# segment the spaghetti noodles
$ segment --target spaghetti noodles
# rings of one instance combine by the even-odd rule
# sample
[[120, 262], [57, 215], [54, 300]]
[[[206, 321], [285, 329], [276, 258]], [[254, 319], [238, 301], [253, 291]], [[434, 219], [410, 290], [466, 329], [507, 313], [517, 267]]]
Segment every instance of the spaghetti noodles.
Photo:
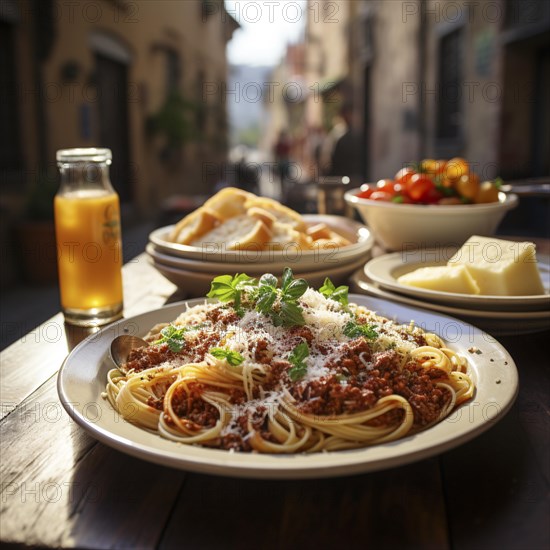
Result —
[[260, 308], [262, 291], [248, 278], [240, 287], [242, 292], [220, 302], [209, 302], [189, 308], [170, 325], [154, 327], [147, 338], [150, 346], [132, 351], [123, 370], [113, 369], [108, 374], [106, 396], [114, 408], [127, 420], [177, 442], [241, 451], [272, 453], [312, 452], [355, 448], [394, 440], [428, 427], [440, 421], [459, 405], [473, 396], [474, 386], [467, 372], [466, 360], [444, 345], [440, 337], [412, 325], [399, 325], [363, 307], [347, 302], [347, 288], [344, 300], [309, 288], [292, 300], [301, 315], [293, 321], [281, 321], [276, 312], [284, 310], [285, 291], [277, 290], [268, 308]]

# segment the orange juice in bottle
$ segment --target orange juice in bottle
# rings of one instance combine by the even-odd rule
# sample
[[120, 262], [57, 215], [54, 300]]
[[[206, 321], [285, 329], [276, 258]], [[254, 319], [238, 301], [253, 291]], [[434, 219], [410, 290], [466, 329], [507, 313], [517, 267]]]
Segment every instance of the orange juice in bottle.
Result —
[[121, 266], [122, 260], [119, 199], [110, 182], [108, 172], [112, 153], [107, 149], [86, 148], [57, 151], [57, 160], [61, 175], [61, 186], [54, 200], [54, 205], [61, 304], [67, 323], [90, 326], [104, 324], [121, 316], [123, 303]]

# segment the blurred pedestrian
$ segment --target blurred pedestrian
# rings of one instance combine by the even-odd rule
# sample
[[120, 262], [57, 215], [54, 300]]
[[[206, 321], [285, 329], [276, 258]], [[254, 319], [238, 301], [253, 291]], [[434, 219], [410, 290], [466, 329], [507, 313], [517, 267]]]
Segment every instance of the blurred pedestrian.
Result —
[[288, 190], [290, 167], [290, 160], [291, 142], [286, 130], [281, 130], [277, 141], [274, 148], [274, 154], [281, 185], [281, 191], [283, 200], [288, 195]]
[[324, 129], [320, 126], [313, 126], [310, 130], [307, 137], [309, 161], [310, 161], [310, 168], [312, 179], [316, 180], [321, 173], [321, 154], [324, 141], [326, 137]]
[[353, 111], [351, 104], [346, 102], [342, 106], [338, 116], [333, 127], [327, 136], [323, 145], [321, 158], [322, 170], [323, 174], [327, 176], [347, 176], [354, 180], [361, 179], [362, 175], [361, 161], [360, 138], [354, 130], [352, 122]]

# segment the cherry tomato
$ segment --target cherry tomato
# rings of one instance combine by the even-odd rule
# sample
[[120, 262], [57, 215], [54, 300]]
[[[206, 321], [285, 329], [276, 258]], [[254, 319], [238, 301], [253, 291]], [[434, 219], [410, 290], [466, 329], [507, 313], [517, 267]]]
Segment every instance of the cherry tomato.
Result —
[[443, 187], [448, 188], [452, 188], [453, 186], [453, 181], [447, 178], [445, 174], [441, 174], [438, 179], [438, 183]]
[[405, 167], [400, 170], [399, 170], [394, 179], [396, 182], [401, 184], [404, 186], [408, 185], [407, 184], [412, 178], [416, 173], [411, 167]]
[[362, 198], [369, 199], [372, 194], [376, 189], [376, 188], [367, 184], [363, 184], [360, 189], [362, 190], [355, 196]]
[[425, 203], [430, 204], [434, 204], [439, 203], [439, 201], [443, 198], [443, 194], [434, 186], [432, 186], [424, 195], [422, 198], [422, 202]]
[[462, 175], [467, 175], [469, 170], [469, 166], [466, 160], [460, 157], [456, 157], [451, 159], [446, 163], [445, 170], [445, 174], [448, 179], [455, 181], [459, 179]]
[[376, 191], [372, 193], [372, 194], [369, 198], [371, 199], [369, 200], [390, 202], [394, 196], [389, 193], [384, 191]]
[[484, 181], [480, 186], [474, 198], [474, 203], [484, 203], [499, 202], [499, 193], [498, 189], [493, 182], [489, 181]]
[[406, 186], [406, 192], [409, 197], [415, 202], [419, 202], [423, 201], [424, 196], [434, 187], [434, 183], [430, 177], [424, 174], [415, 174], [410, 181]]
[[459, 195], [468, 199], [474, 199], [480, 187], [479, 182], [479, 177], [475, 173], [471, 172], [471, 173], [461, 176], [455, 184], [455, 188]]
[[388, 179], [382, 179], [377, 182], [377, 191], [382, 191], [387, 192], [393, 195], [398, 194], [402, 189], [402, 185], [395, 181]]
[[421, 161], [420, 166], [421, 172], [428, 174], [433, 176], [441, 174], [444, 170], [446, 163], [447, 162], [443, 160], [425, 159]]

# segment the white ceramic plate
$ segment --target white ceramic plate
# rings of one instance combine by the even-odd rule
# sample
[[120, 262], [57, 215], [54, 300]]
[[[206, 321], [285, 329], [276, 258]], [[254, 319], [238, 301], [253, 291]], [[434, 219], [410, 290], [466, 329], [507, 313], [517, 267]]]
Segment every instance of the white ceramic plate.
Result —
[[458, 306], [469, 309], [475, 309], [515, 311], [550, 310], [550, 270], [549, 259], [541, 255], [538, 259], [538, 266], [546, 293], [542, 295], [522, 296], [495, 296], [462, 294], [436, 291], [419, 288], [401, 284], [397, 281], [398, 277], [422, 267], [445, 265], [456, 249], [440, 248], [438, 249], [424, 249], [416, 251], [395, 252], [374, 258], [365, 265], [365, 275], [383, 288], [396, 292], [429, 301]]
[[[517, 394], [518, 378], [515, 364], [507, 352], [494, 338], [474, 327], [452, 318], [359, 295], [351, 295], [350, 299], [400, 322], [414, 321], [425, 329], [435, 331], [445, 337], [451, 347], [468, 358], [476, 390], [473, 400], [463, 405], [444, 421], [424, 431], [397, 441], [356, 450], [293, 455], [287, 456], [250, 453], [237, 453], [186, 445], [164, 439], [156, 434], [137, 427], [122, 419], [101, 395], [104, 390], [107, 371], [111, 368], [108, 349], [113, 338], [122, 333], [144, 335], [154, 324], [172, 320], [186, 307], [184, 303], [175, 304], [128, 319], [122, 320], [101, 330], [78, 345], [66, 359], [58, 375], [58, 393], [66, 410], [76, 422], [102, 442], [124, 452], [155, 463], [192, 471], [229, 476], [270, 479], [315, 478], [353, 474], [384, 469], [423, 459], [453, 448], [480, 434], [495, 424], [510, 408]], [[468, 352], [474, 347], [479, 350], [480, 354]], [[188, 303], [193, 306], [203, 300], [195, 300]]]
[[527, 312], [468, 309], [453, 306], [449, 306], [435, 302], [426, 302], [386, 290], [380, 287], [366, 276], [363, 269], [359, 269], [351, 277], [350, 282], [352, 291], [361, 293], [410, 306], [424, 308], [456, 317], [474, 325], [496, 336], [526, 334], [550, 329], [550, 311], [527, 311]]
[[[303, 215], [303, 219], [310, 226], [320, 223], [324, 223], [350, 240], [352, 244], [343, 247], [323, 246], [313, 250], [300, 250], [294, 245], [290, 245], [281, 251], [270, 250], [264, 251], [245, 250], [237, 251], [225, 249], [222, 244], [213, 243], [203, 248], [178, 244], [167, 241], [167, 237], [173, 226], [168, 226], [157, 229], [149, 235], [149, 239], [157, 248], [160, 252], [181, 258], [204, 262], [216, 262], [220, 264], [250, 264], [265, 265], [266, 269], [274, 269], [268, 266], [276, 265], [282, 268], [290, 263], [299, 264], [302, 270], [315, 270], [322, 264], [330, 265], [345, 260], [363, 257], [369, 252], [374, 243], [374, 239], [370, 231], [363, 225], [349, 218], [340, 216], [320, 215]], [[209, 271], [224, 270], [217, 267]]]
[[157, 246], [150, 242], [146, 246], [146, 252], [155, 263], [160, 263], [173, 268], [202, 273], [215, 274], [230, 273], [246, 273], [252, 276], [261, 275], [266, 272], [281, 272], [288, 265], [295, 273], [300, 272], [328, 271], [337, 269], [344, 264], [363, 262], [364, 263], [370, 259], [370, 251], [366, 251], [357, 258], [352, 257], [344, 260], [326, 256], [316, 263], [303, 263], [299, 255], [289, 256], [286, 263], [274, 263], [270, 264], [254, 263], [231, 263], [209, 262], [183, 258], [162, 252]]
[[[186, 292], [188, 297], [203, 296], [210, 290], [210, 283], [217, 276], [224, 274], [235, 274], [243, 271], [249, 275], [254, 276], [261, 275], [267, 271], [281, 277], [283, 269], [277, 266], [269, 265], [261, 271], [249, 272], [244, 269], [228, 270], [226, 265], [218, 271], [210, 272], [197, 272], [172, 266], [159, 261], [155, 258], [150, 258], [153, 266], [165, 277], [171, 282]], [[315, 271], [303, 271], [301, 264], [293, 267], [294, 276], [306, 279], [310, 286], [317, 287], [322, 285], [326, 277], [330, 278], [335, 285], [346, 284], [349, 276], [356, 270], [364, 265], [364, 258], [350, 262], [340, 262]]]

